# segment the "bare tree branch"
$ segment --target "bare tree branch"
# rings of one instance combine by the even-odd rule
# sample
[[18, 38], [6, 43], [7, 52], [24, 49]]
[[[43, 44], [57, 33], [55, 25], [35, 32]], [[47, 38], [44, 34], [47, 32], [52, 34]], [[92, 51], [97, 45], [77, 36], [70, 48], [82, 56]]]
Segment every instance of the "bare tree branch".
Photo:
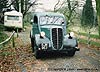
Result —
[[24, 15], [29, 11], [30, 7], [33, 7], [31, 6], [36, 5], [37, 0], [33, 1], [35, 2], [30, 3], [27, 9], [25, 11], [24, 9], [23, 15]]
[[56, 10], [57, 6], [60, 2], [60, 0], [57, 0], [59, 1], [55, 4], [54, 9], [54, 13]]
[[12, 0], [11, 3], [7, 6], [7, 8], [12, 6], [10, 5], [13, 5], [14, 4], [16, 0]]

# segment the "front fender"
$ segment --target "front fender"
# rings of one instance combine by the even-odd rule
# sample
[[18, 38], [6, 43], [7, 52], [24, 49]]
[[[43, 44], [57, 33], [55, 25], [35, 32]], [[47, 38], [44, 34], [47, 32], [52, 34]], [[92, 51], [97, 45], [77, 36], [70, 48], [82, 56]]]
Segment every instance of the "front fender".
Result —
[[64, 46], [73, 47], [79, 46], [78, 45], [78, 43], [76, 38], [69, 39], [67, 36], [65, 39], [64, 37]]
[[43, 43], [45, 44], [49, 44], [49, 47], [51, 47], [50, 40], [49, 39], [45, 37], [46, 38], [40, 38], [40, 34], [36, 34], [35, 37], [35, 41], [37, 46]]

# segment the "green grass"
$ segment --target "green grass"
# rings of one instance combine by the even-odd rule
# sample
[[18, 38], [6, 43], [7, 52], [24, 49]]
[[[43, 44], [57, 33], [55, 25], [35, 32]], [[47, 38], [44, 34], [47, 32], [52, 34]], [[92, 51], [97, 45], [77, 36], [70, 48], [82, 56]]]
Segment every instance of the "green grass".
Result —
[[[100, 39], [99, 36], [100, 35], [90, 34], [90, 37], [93, 38]], [[89, 35], [86, 33], [80, 33], [80, 35], [87, 36]]]
[[0, 32], [4, 30], [5, 28], [3, 24], [0, 24]]
[[6, 34], [2, 32], [0, 32], [0, 42], [1, 42], [8, 38], [7, 34]]
[[83, 39], [79, 39], [79, 42], [82, 43], [86, 44], [87, 42], [87, 40]]
[[24, 22], [24, 26], [29, 26], [32, 25], [28, 22]]
[[[99, 42], [91, 41], [90, 40], [90, 45], [94, 45], [95, 46], [100, 47], [100, 43]], [[90, 38], [99, 39], [100, 39], [99, 35], [94, 34], [90, 34]], [[87, 44], [88, 41], [85, 39], [81, 39], [80, 37], [79, 42], [82, 43]], [[80, 32], [80, 35], [88, 37], [87, 36], [89, 35], [86, 33]], [[74, 31], [73, 30], [74, 33], [78, 34], [78, 32]], [[71, 32], [71, 30], [69, 29], [66, 31]]]
[[[90, 45], [91, 45], [95, 46], [100, 47], [100, 43], [92, 41], [90, 41]], [[83, 39], [79, 39], [79, 42], [82, 43], [87, 44], [87, 40]]]
[[100, 47], [100, 43], [92, 41], [91, 42], [90, 44], [92, 45], [96, 45], [94, 46]]
[[4, 26], [0, 24], [0, 42], [1, 42], [8, 38], [7, 34], [6, 34], [2, 31], [4, 31]]
[[[100, 39], [99, 35], [94, 34], [90, 34], [90, 36], [91, 38]], [[88, 36], [88, 34], [86, 33], [80, 32], [80, 35], [84, 36]], [[75, 31], [74, 31], [73, 32], [77, 34], [79, 33]], [[72, 31], [68, 29], [68, 32], [70, 32]]]

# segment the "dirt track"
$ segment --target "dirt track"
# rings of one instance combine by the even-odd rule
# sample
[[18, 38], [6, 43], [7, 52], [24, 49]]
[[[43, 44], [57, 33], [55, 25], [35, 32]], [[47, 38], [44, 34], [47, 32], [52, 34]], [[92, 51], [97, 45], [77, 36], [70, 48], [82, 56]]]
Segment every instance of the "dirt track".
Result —
[[22, 51], [21, 55], [19, 57], [16, 61], [16, 65], [19, 69], [19, 71], [24, 72], [49, 72], [47, 71], [52, 72], [52, 71], [55, 72], [59, 71], [62, 72], [100, 72], [100, 51], [95, 50], [87, 48], [88, 47], [83, 44], [80, 44], [79, 47], [81, 48], [79, 52], [76, 52], [75, 56], [73, 57], [69, 57], [64, 54], [54, 53], [56, 54], [47, 54], [41, 57], [43, 57], [43, 58], [36, 60], [38, 59], [35, 59], [34, 55], [31, 51], [29, 36], [29, 34], [30, 28], [27, 28], [25, 32], [19, 33], [19, 37], [24, 45], [25, 46], [21, 49], [25, 49], [25, 51]]
[[19, 38], [15, 41], [17, 42], [16, 44], [17, 46], [15, 48], [16, 56], [17, 56], [14, 64], [15, 69], [11, 69], [13, 70], [8, 72], [100, 72], [100, 50], [96, 50], [96, 48], [94, 51], [93, 47], [91, 50], [91, 48], [87, 48], [87, 46], [83, 44], [79, 44], [80, 50], [78, 53], [77, 51], [74, 57], [69, 57], [64, 54], [57, 53], [53, 54], [49, 54], [51, 53], [43, 55], [41, 59], [36, 59], [34, 56], [34, 52], [33, 54], [31, 49], [29, 36], [30, 30], [32, 28], [28, 27], [25, 31], [26, 32], [20, 32], [19, 34]]

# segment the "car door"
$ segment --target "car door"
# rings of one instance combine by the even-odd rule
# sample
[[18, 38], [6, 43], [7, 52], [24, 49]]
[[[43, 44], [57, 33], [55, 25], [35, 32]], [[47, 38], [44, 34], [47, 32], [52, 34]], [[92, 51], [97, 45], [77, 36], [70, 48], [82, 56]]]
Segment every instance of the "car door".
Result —
[[39, 34], [39, 30], [38, 23], [38, 17], [36, 16], [34, 16], [33, 21], [33, 35], [38, 34]]

